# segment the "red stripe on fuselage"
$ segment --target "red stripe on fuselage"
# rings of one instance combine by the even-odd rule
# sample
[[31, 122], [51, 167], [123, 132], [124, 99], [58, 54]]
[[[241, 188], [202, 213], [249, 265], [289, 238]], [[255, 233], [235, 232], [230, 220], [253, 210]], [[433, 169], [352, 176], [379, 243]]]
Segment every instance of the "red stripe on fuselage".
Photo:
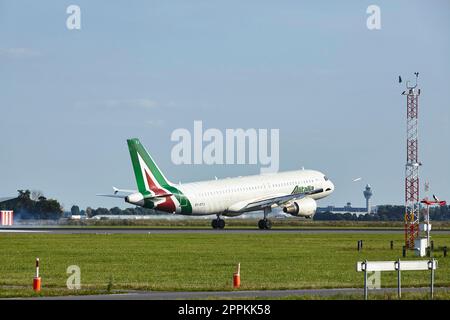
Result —
[[[165, 212], [172, 213], [176, 211], [176, 208], [175, 204], [171, 198], [171, 196], [165, 196], [165, 201], [157, 205], [154, 209]], [[150, 189], [156, 196], [158, 195], [165, 194], [168, 193], [164, 190], [157, 187], [155, 183], [151, 178], [147, 171], [144, 169], [146, 177]]]
[[173, 201], [170, 196], [166, 196], [164, 202], [157, 205], [155, 208], [157, 210], [170, 213], [174, 213], [176, 211], [176, 207], [174, 202]]

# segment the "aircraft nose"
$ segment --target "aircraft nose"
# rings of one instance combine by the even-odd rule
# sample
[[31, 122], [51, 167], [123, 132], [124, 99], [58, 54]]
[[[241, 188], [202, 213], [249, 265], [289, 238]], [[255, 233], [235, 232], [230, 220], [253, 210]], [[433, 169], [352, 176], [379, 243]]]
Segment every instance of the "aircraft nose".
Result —
[[331, 180], [328, 181], [328, 187], [327, 185], [326, 191], [333, 192], [335, 188], [334, 184], [331, 182]]

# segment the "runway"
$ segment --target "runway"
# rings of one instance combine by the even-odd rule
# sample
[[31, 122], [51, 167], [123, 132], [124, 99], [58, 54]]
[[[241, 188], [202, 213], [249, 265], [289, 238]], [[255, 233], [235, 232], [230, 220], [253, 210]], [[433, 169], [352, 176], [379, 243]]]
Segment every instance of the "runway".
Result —
[[[229, 299], [252, 298], [280, 298], [292, 296], [318, 296], [323, 297], [341, 295], [360, 295], [363, 300], [363, 288], [337, 288], [335, 289], [310, 289], [288, 290], [265, 290], [243, 291], [217, 291], [195, 292], [178, 292], [156, 291], [140, 291], [112, 294], [88, 295], [81, 295], [49, 297], [22, 298], [28, 300], [180, 300], [211, 299]], [[388, 293], [395, 294], [398, 288], [383, 288], [369, 291], [369, 295], [380, 294], [384, 294]], [[419, 292], [424, 293], [429, 292], [430, 288], [425, 287], [419, 288], [402, 288], [402, 293], [411, 292]], [[435, 292], [444, 291], [449, 291], [450, 288], [435, 288]]]
[[[375, 228], [290, 228], [274, 228], [271, 230], [265, 230], [241, 228], [234, 228], [219, 230], [200, 228], [127, 228], [85, 227], [87, 228], [80, 227], [74, 228], [64, 227], [60, 228], [56, 227], [1, 227], [0, 233], [36, 233], [59, 234], [250, 234], [273, 233], [291, 233], [311, 234], [334, 233], [353, 234], [357, 233], [362, 234], [403, 234], [404, 230], [400, 229], [388, 228], [379, 229]], [[434, 234], [450, 234], [450, 230], [433, 230]]]

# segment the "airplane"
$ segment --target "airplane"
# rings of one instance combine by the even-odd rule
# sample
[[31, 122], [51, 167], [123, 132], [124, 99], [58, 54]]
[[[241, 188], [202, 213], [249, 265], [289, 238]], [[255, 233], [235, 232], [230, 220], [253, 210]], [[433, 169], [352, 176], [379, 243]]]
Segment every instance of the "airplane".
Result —
[[[319, 171], [305, 169], [294, 171], [230, 178], [180, 184], [171, 183], [162, 172], [138, 139], [134, 138], [127, 140], [128, 147], [137, 184], [138, 190], [123, 190], [113, 187], [114, 194], [98, 194], [98, 196], [121, 198], [127, 203], [172, 214], [199, 216], [204, 215], [214, 215], [218, 217], [212, 220], [211, 225], [213, 229], [221, 229], [225, 228], [225, 222], [220, 216], [232, 217], [253, 211], [263, 211], [263, 219], [259, 220], [258, 225], [259, 229], [271, 229], [272, 225], [267, 216], [275, 207], [282, 208], [284, 213], [299, 217], [312, 218], [315, 213], [317, 206], [316, 201], [330, 195], [334, 190], [334, 185], [328, 177]], [[118, 193], [128, 193], [124, 195]]]

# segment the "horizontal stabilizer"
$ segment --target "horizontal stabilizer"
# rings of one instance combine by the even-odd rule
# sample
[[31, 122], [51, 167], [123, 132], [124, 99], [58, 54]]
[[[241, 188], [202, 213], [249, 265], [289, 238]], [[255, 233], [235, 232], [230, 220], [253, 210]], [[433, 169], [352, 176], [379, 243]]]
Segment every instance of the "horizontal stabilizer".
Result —
[[96, 194], [96, 196], [109, 197], [116, 198], [120, 198], [124, 199], [126, 197], [125, 195], [109, 194]]
[[116, 194], [120, 192], [123, 193], [136, 193], [137, 191], [138, 190], [134, 190], [120, 189], [113, 186], [114, 195], [115, 194]]
[[[165, 194], [161, 194], [153, 196], [146, 196], [145, 199], [149, 199], [149, 200], [162, 198], [170, 196], [174, 196], [173, 195], [172, 193], [163, 193]], [[111, 194], [96, 194], [96, 196], [109, 197], [116, 198], [120, 198], [124, 199], [128, 196], [127, 195]]]

